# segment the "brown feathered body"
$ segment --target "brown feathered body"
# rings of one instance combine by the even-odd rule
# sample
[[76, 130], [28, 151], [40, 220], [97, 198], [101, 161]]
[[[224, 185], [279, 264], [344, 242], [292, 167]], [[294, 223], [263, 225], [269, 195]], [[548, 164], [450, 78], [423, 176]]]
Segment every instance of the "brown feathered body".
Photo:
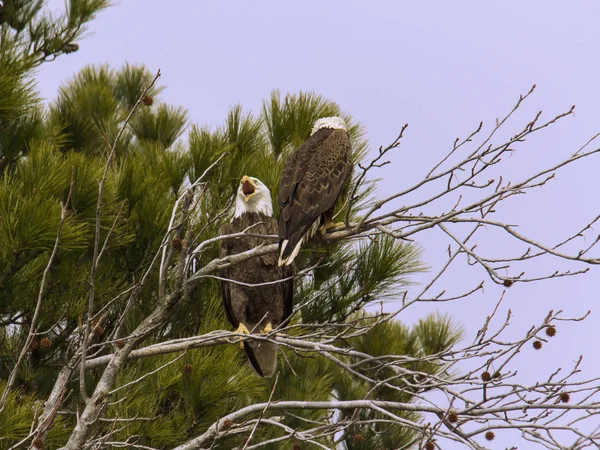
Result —
[[[270, 321], [274, 330], [291, 315], [293, 307], [293, 269], [289, 267], [278, 267], [276, 253], [254, 257], [222, 271], [221, 276], [241, 283], [221, 281], [221, 287], [224, 306], [227, 317], [231, 324], [237, 328], [241, 321], [251, 333], [260, 333]], [[244, 213], [222, 228], [221, 234], [226, 235], [243, 232], [249, 227], [248, 233], [263, 235], [277, 235], [278, 223], [273, 217], [259, 213]], [[252, 366], [259, 375], [267, 377], [272, 376], [277, 366], [277, 345], [271, 342], [246, 340], [243, 345]], [[220, 257], [242, 253], [263, 244], [265, 245], [277, 242], [276, 238], [250, 237], [222, 239]], [[248, 286], [248, 284], [264, 284], [259, 286]], [[282, 282], [277, 282], [286, 278], [291, 278]], [[276, 282], [270, 284], [263, 283]]]
[[332, 220], [336, 202], [352, 172], [351, 145], [347, 131], [343, 129], [320, 128], [293, 152], [285, 163], [281, 180], [278, 200], [280, 211], [278, 230], [280, 241], [280, 253], [279, 264], [291, 264], [298, 252], [301, 244], [314, 235], [319, 225]]

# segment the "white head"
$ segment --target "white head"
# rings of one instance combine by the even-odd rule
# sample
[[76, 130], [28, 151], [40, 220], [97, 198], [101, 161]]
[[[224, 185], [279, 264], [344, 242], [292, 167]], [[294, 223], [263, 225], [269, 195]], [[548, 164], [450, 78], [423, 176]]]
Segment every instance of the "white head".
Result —
[[261, 213], [269, 216], [273, 215], [272, 201], [270, 191], [259, 179], [244, 175], [240, 181], [237, 192], [234, 218], [238, 218], [245, 213]]
[[326, 118], [321, 118], [315, 121], [311, 134], [311, 135], [318, 131], [319, 129], [323, 128], [340, 129], [347, 130], [346, 124], [344, 120], [340, 117], [324, 117]]

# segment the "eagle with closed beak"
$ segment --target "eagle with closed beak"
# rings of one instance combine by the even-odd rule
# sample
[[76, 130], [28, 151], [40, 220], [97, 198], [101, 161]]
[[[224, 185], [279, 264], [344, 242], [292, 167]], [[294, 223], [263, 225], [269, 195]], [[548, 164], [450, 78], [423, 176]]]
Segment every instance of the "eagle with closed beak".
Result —
[[[221, 289], [224, 307], [228, 320], [241, 333], [268, 333], [282, 324], [290, 317], [293, 309], [293, 267], [278, 267], [276, 252], [254, 257], [221, 271], [222, 277], [232, 281], [221, 280]], [[277, 242], [278, 223], [273, 217], [272, 199], [269, 189], [259, 180], [253, 177], [243, 176], [239, 184], [236, 195], [234, 216], [231, 222], [222, 226], [221, 235], [228, 235], [247, 232], [248, 236], [224, 238], [221, 242], [220, 257], [241, 253], [259, 246]], [[277, 345], [271, 342], [247, 339], [241, 344], [245, 350], [250, 363], [259, 376], [269, 377], [274, 374], [277, 364]], [[270, 238], [264, 235], [276, 235]]]
[[285, 163], [281, 179], [278, 201], [280, 209], [278, 228], [280, 251], [278, 266], [291, 265], [299, 251], [302, 244], [312, 237], [320, 226], [323, 235], [330, 229], [344, 224], [332, 222], [335, 206], [345, 184], [351, 175], [352, 169], [351, 145], [345, 122], [341, 117], [327, 117], [316, 120], [310, 137], [293, 152]]

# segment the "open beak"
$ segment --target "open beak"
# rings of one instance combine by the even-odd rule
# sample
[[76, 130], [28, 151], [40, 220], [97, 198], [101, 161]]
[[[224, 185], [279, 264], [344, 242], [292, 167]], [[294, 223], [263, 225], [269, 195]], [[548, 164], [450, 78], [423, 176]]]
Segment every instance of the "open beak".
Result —
[[255, 186], [252, 182], [250, 178], [247, 176], [243, 176], [241, 182], [242, 180], [242, 193], [244, 194], [244, 198], [247, 203], [251, 197], [255, 194], [256, 190]]

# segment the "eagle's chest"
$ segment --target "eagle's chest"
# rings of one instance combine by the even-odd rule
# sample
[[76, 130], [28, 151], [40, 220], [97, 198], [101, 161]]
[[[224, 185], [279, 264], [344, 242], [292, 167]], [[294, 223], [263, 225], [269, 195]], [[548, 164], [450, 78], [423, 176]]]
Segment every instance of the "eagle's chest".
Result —
[[235, 288], [239, 295], [239, 300], [244, 303], [242, 307], [246, 309], [246, 315], [258, 320], [268, 312], [271, 317], [277, 311], [281, 312], [282, 304], [282, 287], [281, 282], [282, 274], [277, 266], [263, 264], [264, 263], [260, 257], [256, 257], [232, 268], [231, 278], [238, 281]]

